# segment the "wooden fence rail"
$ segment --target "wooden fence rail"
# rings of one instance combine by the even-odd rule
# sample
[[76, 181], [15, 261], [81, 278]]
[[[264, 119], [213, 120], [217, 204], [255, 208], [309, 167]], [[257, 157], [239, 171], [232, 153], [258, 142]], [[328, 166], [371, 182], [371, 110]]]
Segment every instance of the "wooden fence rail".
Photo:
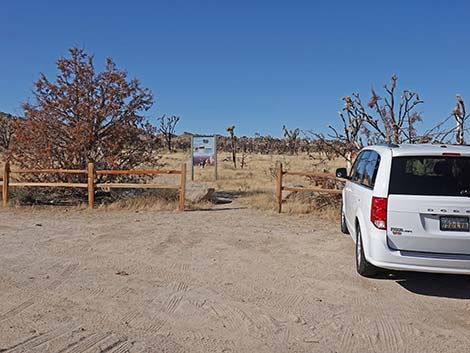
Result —
[[283, 176], [288, 175], [294, 176], [315, 177], [329, 178], [339, 180], [334, 174], [327, 173], [313, 172], [299, 172], [287, 171], [283, 170], [282, 162], [278, 162], [276, 168], [276, 176], [277, 180], [276, 187], [276, 204], [278, 213], [282, 212], [282, 191], [301, 192], [309, 192], [324, 193], [339, 194], [343, 191], [339, 189], [311, 188], [293, 187], [287, 187], [283, 185]]
[[[1, 182], [2, 186], [2, 203], [5, 208], [8, 204], [9, 196], [9, 189], [12, 187], [54, 187], [77, 188], [88, 188], [88, 202], [89, 208], [94, 208], [94, 200], [95, 188], [102, 188], [106, 189], [115, 188], [170, 188], [179, 190], [179, 210], [184, 212], [185, 204], [186, 178], [186, 164], [183, 163], [180, 170], [95, 170], [93, 163], [89, 163], [86, 170], [54, 169], [10, 169], [10, 165], [7, 161], [3, 167], [2, 175], [3, 179]], [[96, 175], [180, 175], [180, 185], [154, 184], [130, 183], [96, 183]], [[82, 174], [87, 175], [87, 183], [44, 182], [11, 182], [11, 174]]]

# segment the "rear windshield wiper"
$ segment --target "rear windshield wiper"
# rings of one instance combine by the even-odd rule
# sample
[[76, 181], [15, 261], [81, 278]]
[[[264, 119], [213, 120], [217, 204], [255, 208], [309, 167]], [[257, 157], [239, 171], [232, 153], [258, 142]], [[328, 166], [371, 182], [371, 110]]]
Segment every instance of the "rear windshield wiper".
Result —
[[470, 197], [470, 191], [466, 189], [462, 190], [461, 189], [460, 194], [461, 196], [465, 196]]

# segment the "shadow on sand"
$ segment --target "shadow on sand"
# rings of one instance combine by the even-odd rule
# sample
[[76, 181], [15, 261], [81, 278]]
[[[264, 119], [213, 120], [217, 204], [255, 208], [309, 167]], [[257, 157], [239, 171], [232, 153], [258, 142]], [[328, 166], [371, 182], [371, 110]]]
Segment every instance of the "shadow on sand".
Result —
[[459, 299], [470, 299], [470, 277], [465, 275], [436, 274], [411, 272], [394, 272], [386, 276], [382, 277], [382, 279], [392, 280], [405, 289], [413, 293], [426, 296], [441, 297]]

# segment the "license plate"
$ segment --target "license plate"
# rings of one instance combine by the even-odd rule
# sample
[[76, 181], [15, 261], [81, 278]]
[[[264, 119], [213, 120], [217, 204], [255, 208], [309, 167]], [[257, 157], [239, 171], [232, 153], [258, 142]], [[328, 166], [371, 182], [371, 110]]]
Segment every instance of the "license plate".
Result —
[[440, 230], [443, 231], [454, 231], [467, 232], [470, 230], [469, 223], [469, 218], [467, 217], [451, 216], [441, 216], [440, 219]]

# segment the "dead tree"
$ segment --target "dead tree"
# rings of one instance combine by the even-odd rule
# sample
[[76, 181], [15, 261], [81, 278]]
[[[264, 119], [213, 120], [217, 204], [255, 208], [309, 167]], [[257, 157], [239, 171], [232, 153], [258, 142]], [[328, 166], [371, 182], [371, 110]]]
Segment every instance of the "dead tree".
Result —
[[288, 150], [291, 155], [297, 154], [298, 146], [298, 138], [301, 131], [299, 128], [292, 130], [287, 129], [285, 125], [284, 125], [282, 129], [284, 137]]
[[423, 133], [419, 142], [422, 143], [427, 143], [444, 144], [451, 143], [452, 136], [455, 134], [456, 127], [455, 126], [448, 128], [449, 123], [452, 119], [454, 117], [452, 113], [450, 115], [431, 128], [427, 130]]
[[243, 149], [241, 153], [243, 154], [241, 154], [240, 163], [240, 168], [242, 169], [246, 167], [247, 165], [247, 159], [246, 161], [248, 154], [246, 150], [247, 149]]
[[342, 122], [342, 129], [337, 129], [332, 126], [328, 126], [332, 132], [326, 136], [315, 134], [327, 152], [345, 158], [349, 167], [356, 152], [363, 147], [363, 143], [372, 144], [383, 142], [388, 143], [414, 143], [422, 141], [422, 137], [418, 135], [415, 128], [416, 122], [421, 121], [421, 115], [416, 111], [416, 107], [423, 102], [417, 93], [410, 90], [403, 90], [401, 96], [397, 97], [396, 89], [398, 77], [393, 74], [390, 85], [384, 85], [385, 94], [383, 98], [373, 89], [368, 105], [364, 105], [358, 93], [354, 93], [350, 96], [343, 97], [344, 107], [339, 114]]
[[358, 93], [354, 93], [350, 96], [342, 98], [345, 103], [343, 110], [348, 113], [348, 118], [352, 118], [353, 121], [349, 120], [345, 126], [352, 127], [352, 134], [360, 135], [356, 127], [360, 127], [360, 133], [363, 133], [368, 144], [372, 144], [381, 142], [388, 143], [416, 143], [419, 139], [415, 127], [416, 122], [421, 121], [421, 114], [415, 111], [416, 107], [423, 102], [420, 98], [418, 93], [410, 90], [403, 90], [401, 96], [397, 98], [396, 87], [398, 78], [395, 74], [391, 78], [391, 85], [384, 84], [385, 96], [383, 97], [379, 96], [375, 90], [371, 90], [371, 97], [366, 107], [363, 103]]
[[416, 132], [414, 126], [417, 121], [421, 121], [421, 115], [414, 111], [415, 107], [423, 102], [419, 97], [419, 93], [408, 90], [403, 90], [397, 110], [397, 99], [395, 95], [397, 80], [397, 76], [393, 75], [391, 79], [391, 86], [383, 85], [386, 92], [385, 98], [381, 97], [372, 89], [372, 96], [368, 104], [369, 108], [375, 109], [380, 119], [373, 118], [370, 114], [364, 114], [364, 119], [369, 127], [368, 131], [374, 133], [381, 139], [388, 143], [395, 143], [397, 144], [406, 142], [411, 143], [415, 142]]
[[[455, 143], [460, 144], [465, 144], [464, 132], [470, 130], [465, 128], [465, 123], [470, 115], [466, 113], [465, 103], [458, 93], [456, 97], [457, 102], [451, 114], [434, 126], [426, 131], [423, 135], [422, 142], [430, 143], [449, 144], [453, 143], [453, 138], [455, 135]], [[456, 125], [452, 124], [454, 118]]]
[[421, 114], [415, 111], [416, 107], [423, 102], [420, 98], [418, 93], [410, 90], [403, 90], [399, 100], [396, 96], [396, 88], [398, 77], [394, 74], [391, 78], [391, 85], [384, 84], [384, 89], [386, 93], [385, 97], [380, 97], [373, 89], [371, 98], [368, 103], [368, 107], [375, 110], [375, 116], [367, 112], [363, 107], [358, 95], [356, 98], [363, 112], [364, 126], [364, 131], [374, 142], [379, 141], [398, 144], [403, 143], [412, 143], [416, 142], [418, 138], [415, 127], [415, 123], [422, 120]]
[[254, 140], [248, 137], [244, 136], [240, 138], [239, 138], [237, 142], [237, 148], [238, 148], [241, 155], [239, 158], [239, 165], [241, 169], [243, 169], [248, 166], [247, 159], [249, 152], [253, 153], [254, 149], [252, 142]]
[[314, 134], [318, 140], [319, 144], [319, 149], [329, 160], [334, 156], [342, 156], [346, 161], [349, 169], [353, 160], [355, 153], [363, 147], [363, 143], [360, 135], [363, 128], [364, 119], [363, 114], [363, 106], [355, 99], [353, 99], [349, 96], [341, 98], [345, 105], [339, 113], [342, 124], [341, 131], [330, 125], [328, 126], [331, 131], [326, 137], [321, 134]]
[[173, 151], [172, 150], [172, 140], [175, 132], [176, 126], [178, 123], [180, 119], [180, 117], [172, 115], [173, 116], [169, 116], [165, 114], [158, 118], [159, 123], [159, 127], [158, 129], [161, 134], [162, 134], [169, 152]]
[[234, 130], [235, 130], [235, 125], [231, 125], [233, 126], [230, 126], [226, 129], [228, 133], [229, 132], [230, 136], [232, 159], [232, 163], [233, 161], [234, 168], [236, 168], [236, 138]]

